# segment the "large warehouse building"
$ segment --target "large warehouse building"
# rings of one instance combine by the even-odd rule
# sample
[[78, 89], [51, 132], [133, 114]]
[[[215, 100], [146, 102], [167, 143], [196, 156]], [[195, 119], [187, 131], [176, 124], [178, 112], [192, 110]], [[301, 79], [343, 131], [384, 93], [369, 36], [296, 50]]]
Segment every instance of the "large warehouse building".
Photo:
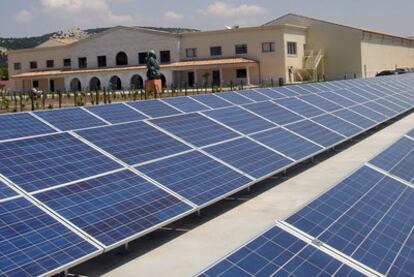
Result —
[[176, 84], [185, 84], [189, 86], [206, 84], [225, 85], [231, 83], [257, 84], [272, 80], [276, 83], [281, 79], [286, 83], [324, 79], [329, 80], [358, 77], [370, 77], [382, 70], [400, 67], [414, 67], [414, 39], [328, 22], [299, 15], [289, 14], [257, 27], [235, 28], [213, 31], [175, 33], [132, 27], [116, 27], [82, 40], [62, 39], [53, 39], [33, 49], [9, 51], [9, 70], [11, 78], [10, 89], [24, 91], [36, 88], [47, 90], [71, 90], [108, 88], [117, 89], [142, 88], [145, 78], [145, 65], [146, 53], [153, 48], [157, 52], [160, 60], [163, 81], [165, 85]]

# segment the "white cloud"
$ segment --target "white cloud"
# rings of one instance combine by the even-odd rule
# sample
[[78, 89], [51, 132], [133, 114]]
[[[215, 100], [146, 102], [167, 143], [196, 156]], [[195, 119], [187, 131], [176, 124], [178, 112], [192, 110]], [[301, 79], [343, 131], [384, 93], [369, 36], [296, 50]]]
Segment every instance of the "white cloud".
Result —
[[32, 13], [27, 10], [24, 9], [15, 15], [14, 20], [20, 23], [26, 23], [30, 22], [33, 18], [33, 17]]
[[180, 14], [176, 12], [172, 11], [166, 11], [168, 12], [164, 13], [164, 16], [163, 16], [165, 20], [172, 21], [178, 21], [183, 19], [183, 15]]
[[120, 24], [129, 23], [133, 21], [132, 17], [128, 15], [116, 14], [112, 11], [109, 5], [107, 0], [41, 0], [41, 4], [46, 12], [51, 15], [73, 19], [79, 20], [84, 22], [88, 21], [92, 22], [96, 20], [102, 20], [102, 21], [116, 24]]
[[229, 16], [244, 16], [264, 14], [268, 12], [265, 8], [258, 5], [253, 5], [245, 4], [235, 5], [226, 3], [224, 2], [218, 1], [211, 4], [204, 10], [199, 11], [201, 14], [208, 15], [220, 16], [224, 17]]

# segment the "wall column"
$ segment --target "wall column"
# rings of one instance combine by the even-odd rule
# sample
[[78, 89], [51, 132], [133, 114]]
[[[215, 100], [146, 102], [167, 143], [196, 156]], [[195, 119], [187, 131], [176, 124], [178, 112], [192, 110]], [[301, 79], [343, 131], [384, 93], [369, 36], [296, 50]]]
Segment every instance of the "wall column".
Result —
[[246, 66], [246, 85], [250, 85], [250, 67], [248, 66]]

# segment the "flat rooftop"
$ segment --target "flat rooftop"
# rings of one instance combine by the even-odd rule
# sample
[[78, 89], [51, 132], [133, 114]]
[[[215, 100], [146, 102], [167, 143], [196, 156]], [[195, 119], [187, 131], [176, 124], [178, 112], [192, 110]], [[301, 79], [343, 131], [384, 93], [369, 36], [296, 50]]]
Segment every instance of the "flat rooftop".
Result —
[[367, 136], [355, 139], [352, 145], [347, 143], [338, 147], [334, 152], [324, 154], [313, 163], [289, 171], [286, 177], [272, 177], [254, 186], [251, 192], [244, 191], [236, 195], [235, 199], [225, 200], [201, 211], [200, 218], [195, 215], [172, 226], [184, 229], [170, 230], [166, 229], [156, 231], [136, 241], [131, 242], [129, 250], [117, 249], [94, 259], [75, 268], [70, 272], [93, 276], [130, 276], [139, 272], [139, 276], [190, 276], [199, 272], [263, 231], [270, 226], [277, 220], [282, 220], [324, 192], [357, 169], [414, 127], [414, 115], [413, 113], [387, 126], [387, 127]]

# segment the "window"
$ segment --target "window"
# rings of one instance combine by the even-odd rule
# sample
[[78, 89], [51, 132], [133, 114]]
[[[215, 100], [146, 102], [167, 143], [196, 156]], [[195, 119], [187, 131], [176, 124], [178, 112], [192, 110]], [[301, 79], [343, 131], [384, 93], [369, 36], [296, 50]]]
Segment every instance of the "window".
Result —
[[245, 69], [238, 69], [237, 68], [236, 73], [237, 78], [247, 78], [247, 70]]
[[106, 67], [107, 65], [106, 56], [99, 56], [97, 57], [98, 67]]
[[128, 58], [126, 53], [124, 52], [119, 52], [116, 56], [116, 65], [121, 66], [128, 65]]
[[21, 63], [14, 63], [14, 70], [21, 70]]
[[37, 69], [37, 62], [33, 61], [31, 62], [30, 63], [30, 69]]
[[54, 66], [54, 60], [47, 60], [46, 63], [46, 67], [49, 68], [53, 68]]
[[247, 49], [247, 44], [241, 44], [239, 45], [235, 45], [235, 54], [238, 55], [243, 54], [247, 54], [248, 50]]
[[271, 52], [275, 52], [275, 43], [273, 42], [264, 42], [266, 43], [262, 43], [262, 52], [265, 53]]
[[146, 64], [147, 60], [148, 53], [146, 52], [141, 52], [139, 53], [138, 54], [138, 60], [140, 65], [145, 64]]
[[64, 59], [63, 62], [64, 67], [70, 67], [71, 65], [71, 59]]
[[222, 50], [221, 46], [216, 46], [214, 47], [210, 47], [210, 55], [213, 56], [218, 56], [222, 55]]
[[78, 58], [78, 62], [79, 68], [86, 68], [87, 66], [87, 58], [85, 57], [80, 57], [82, 58]]
[[288, 42], [287, 45], [287, 54], [290, 55], [297, 55], [297, 43], [295, 42]]
[[186, 57], [189, 58], [193, 58], [197, 57], [197, 48], [187, 48], [186, 51]]
[[166, 50], [168, 51], [160, 51], [160, 62], [163, 63], [169, 63], [170, 61], [170, 51]]
[[39, 86], [39, 81], [35, 80], [34, 80], [32, 84], [33, 89], [34, 88], [38, 88]]

